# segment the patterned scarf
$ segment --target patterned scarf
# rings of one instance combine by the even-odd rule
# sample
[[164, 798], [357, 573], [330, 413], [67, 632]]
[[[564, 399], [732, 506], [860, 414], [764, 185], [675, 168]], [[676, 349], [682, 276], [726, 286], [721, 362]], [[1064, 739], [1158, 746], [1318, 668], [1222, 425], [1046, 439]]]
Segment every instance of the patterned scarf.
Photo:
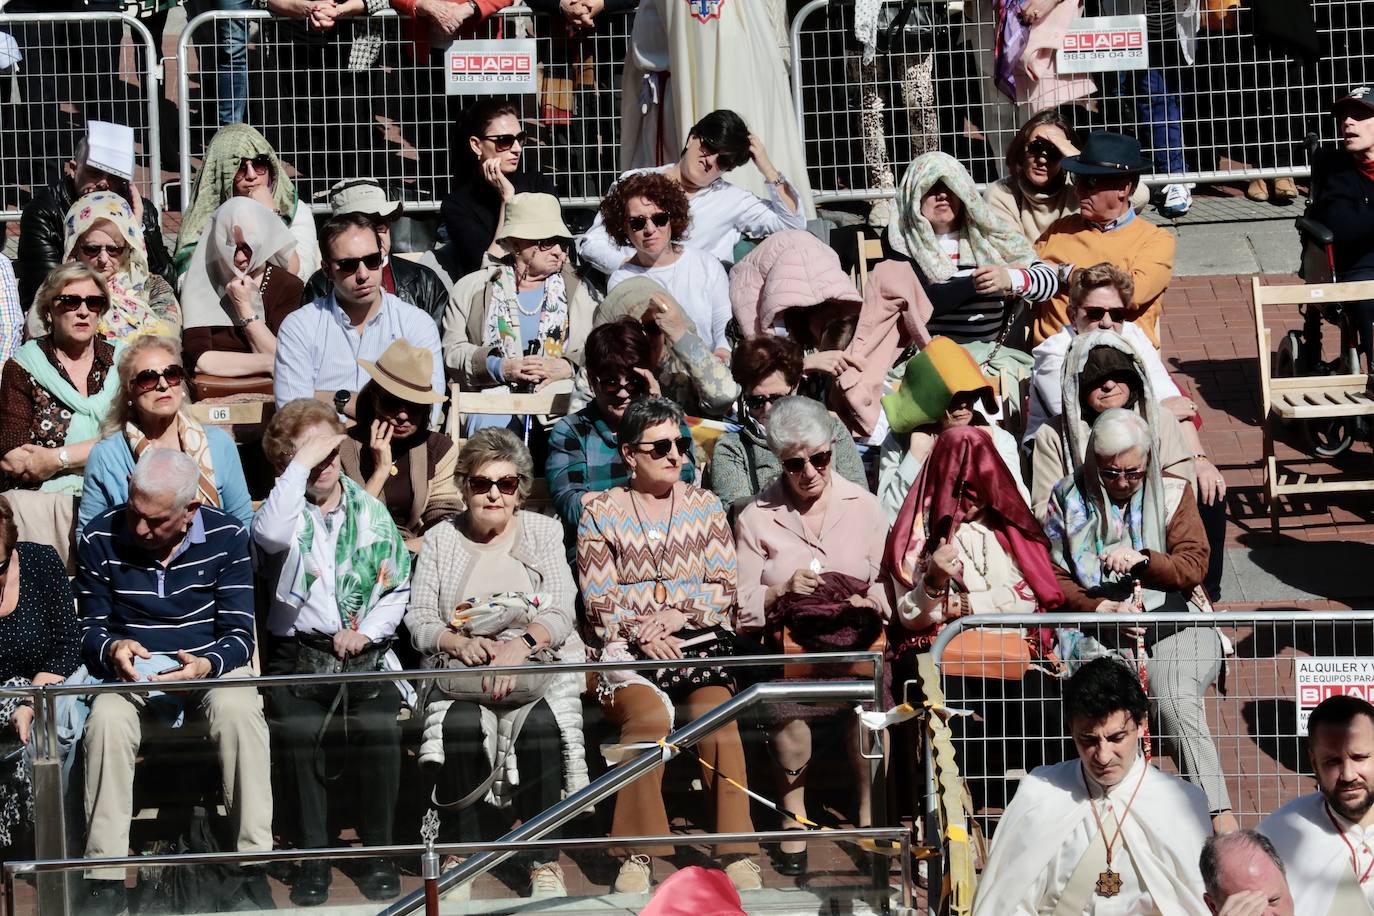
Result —
[[[495, 281], [491, 286], [492, 303], [487, 315], [483, 344], [490, 346], [499, 346], [505, 359], [524, 355], [526, 342], [521, 339], [520, 307], [514, 268], [508, 264], [501, 264]], [[539, 323], [540, 355], [552, 358], [562, 357], [568, 336], [568, 311], [565, 282], [560, 271], [547, 277], [544, 282]]]
[[[362, 486], [346, 476], [342, 478], [342, 526], [336, 544], [334, 563], [335, 596], [343, 628], [357, 629], [360, 622], [376, 605], [381, 596], [407, 580], [411, 569], [410, 554], [385, 505], [367, 493]], [[312, 553], [315, 525], [313, 513], [305, 511], [298, 525], [297, 540], [286, 560], [278, 589], [278, 600], [298, 605], [304, 601], [313, 585], [325, 572], [314, 559]]]
[[950, 279], [956, 271], [951, 259], [940, 247], [931, 223], [920, 214], [922, 197], [937, 183], [941, 183], [962, 202], [959, 264], [961, 268], [992, 265], [1030, 265], [1036, 258], [1035, 251], [1018, 229], [986, 203], [969, 174], [957, 160], [943, 152], [929, 152], [915, 159], [905, 172], [898, 193], [899, 219], [888, 227], [889, 242], [895, 249], [911, 257], [929, 281], [938, 283]]
[[143, 228], [126, 200], [115, 192], [99, 191], [80, 197], [70, 206], [65, 218], [64, 260], [73, 260], [78, 246], [87, 232], [103, 223], [113, 228], [114, 232], [128, 247], [122, 262], [113, 278], [107, 280], [110, 296], [110, 308], [99, 318], [99, 332], [107, 339], [122, 339], [135, 334], [150, 334], [173, 336], [171, 328], [150, 308], [147, 289], [150, 278]]
[[[218, 508], [222, 506], [215, 475], [208, 437], [203, 426], [193, 419], [178, 414], [177, 421], [177, 435], [181, 451], [194, 459], [199, 470], [197, 485], [197, 500], [203, 504]], [[143, 452], [154, 446], [143, 431], [132, 422], [126, 422], [124, 433], [136, 464]]]

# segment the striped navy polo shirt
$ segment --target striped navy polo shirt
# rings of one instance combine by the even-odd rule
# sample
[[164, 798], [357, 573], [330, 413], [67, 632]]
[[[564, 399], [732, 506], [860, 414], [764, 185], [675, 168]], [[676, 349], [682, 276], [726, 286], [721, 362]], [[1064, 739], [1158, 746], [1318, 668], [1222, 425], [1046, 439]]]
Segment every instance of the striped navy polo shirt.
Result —
[[118, 639], [134, 639], [152, 653], [173, 654], [180, 649], [210, 660], [212, 678], [246, 665], [252, 656], [254, 611], [252, 571], [247, 530], [236, 518], [218, 509], [202, 506], [193, 518], [185, 539], [165, 568], [135, 542], [124, 505], [118, 505], [91, 519], [77, 539], [78, 568], [76, 581], [83, 657], [91, 669], [111, 677], [115, 674], [107, 663], [110, 645]]

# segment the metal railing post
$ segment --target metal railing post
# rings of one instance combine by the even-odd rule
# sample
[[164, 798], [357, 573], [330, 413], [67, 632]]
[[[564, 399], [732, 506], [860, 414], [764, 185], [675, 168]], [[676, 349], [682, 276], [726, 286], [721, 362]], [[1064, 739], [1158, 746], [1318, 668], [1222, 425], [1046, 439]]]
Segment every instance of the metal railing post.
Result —
[[[860, 682], [800, 682], [755, 684], [667, 736], [666, 743], [679, 746], [691, 746], [738, 718], [746, 709], [772, 698], [785, 698], [793, 702], [842, 702], [862, 701], [871, 695], [871, 686]], [[505, 835], [498, 842], [513, 842], [539, 838], [570, 820], [586, 807], [600, 802], [631, 782], [664, 763], [674, 755], [667, 747], [644, 751]], [[479, 852], [440, 877], [437, 888], [442, 893], [495, 867], [515, 853], [507, 852]], [[383, 910], [378, 916], [405, 916], [424, 907], [425, 896], [423, 890], [410, 894]]]
[[[61, 759], [58, 750], [56, 732], [56, 697], [45, 688], [37, 688], [34, 700], [34, 749], [33, 774], [35, 854], [44, 859], [64, 859], [68, 856]], [[39, 874], [37, 881], [39, 912], [58, 916], [68, 916], [71, 910], [69, 875], [61, 872]]]

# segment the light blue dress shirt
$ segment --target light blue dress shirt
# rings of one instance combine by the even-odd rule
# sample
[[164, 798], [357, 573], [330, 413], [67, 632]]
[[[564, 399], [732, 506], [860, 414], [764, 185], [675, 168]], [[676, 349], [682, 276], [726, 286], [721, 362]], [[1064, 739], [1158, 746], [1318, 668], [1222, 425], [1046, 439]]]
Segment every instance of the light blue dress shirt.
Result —
[[[360, 390], [371, 378], [358, 363], [359, 359], [376, 361], [393, 341], [403, 338], [415, 346], [427, 348], [433, 355], [432, 388], [439, 395], [445, 392], [441, 343], [434, 320], [420, 309], [384, 291], [381, 307], [360, 331], [354, 329], [332, 293], [292, 312], [282, 323], [278, 332], [274, 371], [274, 398], [279, 408], [293, 399], [314, 397], [316, 391]], [[435, 404], [431, 422], [437, 426], [442, 413], [442, 404]]]

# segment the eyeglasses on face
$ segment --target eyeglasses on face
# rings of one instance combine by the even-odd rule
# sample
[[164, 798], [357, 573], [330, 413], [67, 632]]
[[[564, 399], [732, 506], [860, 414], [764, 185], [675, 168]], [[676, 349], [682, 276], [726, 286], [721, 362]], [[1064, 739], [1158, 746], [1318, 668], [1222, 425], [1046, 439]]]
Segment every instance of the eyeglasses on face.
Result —
[[657, 227], [661, 228], [667, 226], [671, 220], [671, 216], [667, 212], [660, 211], [647, 216], [634, 216], [628, 218], [627, 224], [631, 231], [640, 232], [644, 230], [650, 220]]
[[536, 247], [541, 251], [548, 251], [556, 248], [560, 250], [566, 250], [569, 244], [567, 239], [559, 237], [551, 237], [531, 242], [529, 244]]
[[504, 152], [509, 150], [517, 144], [522, 146], [526, 144], [528, 137], [528, 132], [523, 131], [514, 134], [508, 133], [489, 135], [482, 135], [482, 139], [492, 143], [497, 152]]
[[1026, 146], [1026, 157], [1043, 159], [1050, 163], [1057, 162], [1063, 159], [1063, 153], [1051, 143], [1043, 140], [1034, 140]]
[[1086, 191], [1093, 192], [1101, 188], [1112, 188], [1119, 185], [1125, 175], [1101, 175], [1079, 174], [1073, 179], [1076, 185]]
[[604, 378], [597, 378], [594, 383], [606, 393], [611, 395], [618, 394], [623, 391], [632, 396], [637, 396], [647, 391], [647, 383], [639, 376], [618, 379]]
[[791, 474], [798, 474], [802, 472], [808, 463], [819, 472], [830, 465], [832, 458], [832, 450], [826, 450], [809, 456], [795, 456], [790, 458], [782, 459], [781, 464], [785, 471]]
[[356, 273], [360, 264], [374, 271], [382, 268], [384, 257], [380, 250], [364, 256], [331, 259], [336, 269], [344, 274], [349, 275]]
[[1126, 480], [1133, 481], [1141, 480], [1145, 475], [1145, 470], [1142, 468], [1120, 469], [1098, 467], [1099, 476], [1106, 481]]
[[1109, 308], [1105, 307], [1085, 306], [1083, 309], [1084, 316], [1091, 322], [1100, 322], [1104, 316], [1109, 316], [1114, 323], [1120, 323], [1124, 321], [1126, 316], [1126, 309], [1123, 307]]
[[70, 294], [61, 294], [54, 297], [52, 301], [52, 307], [59, 311], [68, 312], [77, 311], [83, 304], [92, 312], [104, 312], [109, 306], [109, 301], [107, 297], [102, 295], [95, 295], [81, 296]]
[[683, 436], [671, 439], [663, 439], [652, 441], [642, 441], [634, 443], [634, 447], [641, 449], [653, 459], [665, 459], [671, 450], [675, 449], [679, 455], [685, 457], [690, 455], [692, 440], [690, 436]]
[[160, 370], [149, 368], [136, 373], [129, 382], [133, 391], [140, 394], [149, 392], [159, 387], [159, 380], [163, 380], [168, 388], [173, 388], [179, 386], [184, 382], [185, 374], [183, 366], [172, 364]]
[[239, 171], [244, 173], [250, 168], [258, 173], [266, 173], [271, 169], [272, 163], [271, 157], [267, 154], [260, 154], [253, 157], [244, 157], [240, 160]]
[[495, 479], [478, 476], [472, 476], [467, 479], [467, 487], [472, 494], [477, 495], [489, 493], [492, 487], [496, 487], [500, 494], [509, 496], [517, 493], [521, 479], [519, 475], [509, 475]]
[[377, 395], [377, 409], [381, 413], [394, 417], [404, 413], [411, 417], [422, 415], [424, 410], [421, 406], [398, 397], [382, 389]]
[[90, 243], [83, 243], [79, 246], [82, 256], [88, 259], [94, 259], [103, 253], [114, 259], [121, 259], [128, 250], [127, 246]]
[[746, 407], [752, 410], [759, 410], [770, 406], [783, 398], [790, 396], [790, 393], [781, 393], [779, 394], [753, 394], [745, 395], [743, 399]]

